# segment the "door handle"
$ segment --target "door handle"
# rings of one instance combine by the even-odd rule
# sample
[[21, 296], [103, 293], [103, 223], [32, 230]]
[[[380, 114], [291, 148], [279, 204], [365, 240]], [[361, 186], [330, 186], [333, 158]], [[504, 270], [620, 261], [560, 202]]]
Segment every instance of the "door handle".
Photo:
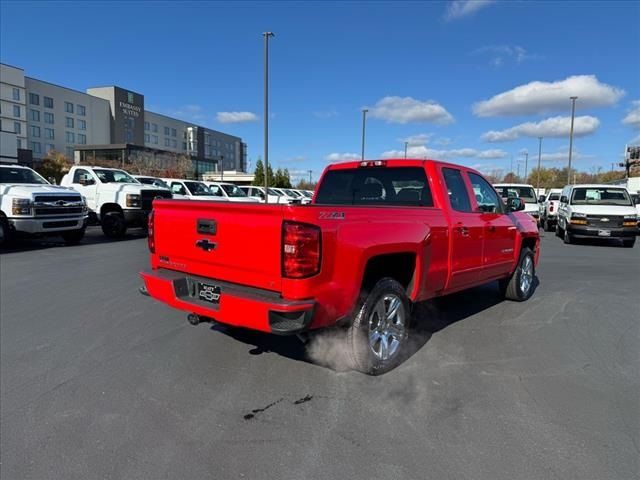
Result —
[[208, 252], [215, 249], [217, 245], [216, 244], [215, 242], [211, 242], [207, 239], [203, 239], [198, 241], [195, 243], [195, 246], [202, 249], [207, 252]]
[[455, 231], [457, 231], [460, 235], [464, 237], [468, 237], [469, 235], [469, 233], [468, 228], [460, 224], [457, 224], [456, 228], [455, 226]]

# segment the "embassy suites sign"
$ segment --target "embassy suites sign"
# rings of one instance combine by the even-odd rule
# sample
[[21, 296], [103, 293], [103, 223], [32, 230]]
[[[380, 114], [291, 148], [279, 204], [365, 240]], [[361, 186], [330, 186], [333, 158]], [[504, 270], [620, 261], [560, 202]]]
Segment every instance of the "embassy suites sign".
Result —
[[113, 126], [114, 138], [114, 143], [129, 143], [144, 146], [144, 96], [115, 86], [114, 91], [114, 122]]
[[138, 118], [142, 112], [142, 108], [139, 106], [133, 104], [135, 96], [132, 92], [127, 92], [127, 101], [119, 101], [119, 107], [121, 108], [124, 115], [130, 116]]

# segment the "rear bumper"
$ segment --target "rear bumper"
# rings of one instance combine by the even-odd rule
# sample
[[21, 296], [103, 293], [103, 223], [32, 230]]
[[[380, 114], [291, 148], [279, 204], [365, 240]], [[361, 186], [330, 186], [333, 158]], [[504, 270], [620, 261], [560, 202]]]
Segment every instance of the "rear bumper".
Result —
[[[567, 227], [569, 233], [576, 238], [628, 238], [635, 237], [637, 233], [637, 228], [635, 227], [597, 228], [599, 227], [574, 225], [569, 224]], [[600, 235], [600, 231], [606, 231], [610, 232], [610, 235]]]
[[[140, 273], [145, 285], [146, 294], [174, 308], [206, 317], [225, 324], [282, 335], [294, 334], [308, 329], [312, 321], [315, 304], [314, 300], [297, 301], [284, 299], [274, 292], [239, 285], [212, 279], [194, 276], [168, 270], [153, 270]], [[219, 303], [213, 304], [199, 298], [196, 292], [198, 282], [220, 287]]]

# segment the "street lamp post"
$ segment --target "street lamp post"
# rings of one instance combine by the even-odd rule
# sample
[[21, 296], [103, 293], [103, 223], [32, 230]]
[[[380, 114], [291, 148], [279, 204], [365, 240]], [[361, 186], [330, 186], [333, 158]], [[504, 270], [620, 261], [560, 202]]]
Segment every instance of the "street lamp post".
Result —
[[221, 182], [224, 181], [224, 156], [222, 155], [220, 155], [220, 159], [221, 175]]
[[539, 154], [538, 158], [537, 175], [537, 186], [538, 194], [539, 196], [540, 186], [540, 176], [541, 170], [540, 172], [541, 166], [541, 153], [542, 141], [543, 137], [538, 137], [539, 141]]
[[524, 182], [527, 182], [528, 172], [528, 152], [525, 152], [525, 169], [524, 178]]
[[269, 164], [268, 161], [268, 123], [269, 119], [268, 108], [268, 69], [269, 65], [268, 60], [268, 52], [269, 38], [276, 35], [272, 32], [263, 32], [264, 40], [264, 154], [265, 160], [264, 173], [265, 181], [264, 179], [265, 193], [265, 203], [268, 203], [268, 190], [269, 186], [268, 169]]
[[364, 160], [365, 150], [365, 137], [366, 119], [366, 115], [368, 111], [368, 109], [363, 109], [362, 112], [363, 115], [362, 120], [362, 139], [361, 156], [361, 160]]
[[408, 143], [406, 140], [404, 143], [405, 148], [404, 149], [404, 156], [405, 160], [407, 157], [407, 153]]
[[571, 179], [571, 169], [572, 155], [573, 133], [574, 127], [575, 109], [575, 105], [577, 96], [573, 96], [569, 98], [572, 100], [572, 113], [571, 117], [570, 136], [569, 154], [568, 163], [568, 184], [570, 185], [572, 184]]

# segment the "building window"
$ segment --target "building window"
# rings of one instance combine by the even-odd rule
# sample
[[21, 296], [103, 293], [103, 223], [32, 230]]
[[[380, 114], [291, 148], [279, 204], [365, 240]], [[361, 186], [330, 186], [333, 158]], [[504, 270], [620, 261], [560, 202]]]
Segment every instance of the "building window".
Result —
[[13, 105], [13, 116], [18, 118], [21, 117], [21, 113], [20, 106], [17, 105]]
[[71, 117], [66, 117], [66, 127], [69, 128], [74, 128], [74, 119]]
[[51, 151], [55, 150], [55, 145], [51, 144], [45, 144], [45, 152], [47, 153]]
[[31, 136], [34, 137], [40, 137], [41, 135], [40, 127], [32, 125], [30, 128]]
[[75, 143], [75, 136], [74, 132], [68, 132], [67, 130], [66, 135], [66, 143], [71, 143], [71, 144]]
[[164, 135], [169, 136], [170, 134], [170, 128], [168, 127], [164, 127]]
[[77, 115], [81, 116], [85, 116], [86, 114], [86, 110], [85, 106], [77, 104]]
[[18, 88], [13, 88], [13, 100], [18, 101], [20, 100], [20, 89]]
[[21, 139], [17, 139], [17, 149], [22, 149], [22, 141]]
[[40, 120], [40, 112], [37, 110], [30, 109], [30, 120], [39, 122]]
[[72, 147], [66, 147], [66, 155], [69, 159], [73, 159], [74, 157], [74, 148]]
[[149, 131], [150, 129], [150, 123], [146, 121], [144, 123], [144, 129], [145, 131]]
[[157, 133], [158, 131], [158, 125], [154, 123], [151, 124], [152, 130], [152, 132]]
[[30, 147], [33, 153], [41, 154], [41, 146], [40, 142], [30, 142]]
[[78, 144], [86, 144], [86, 135], [82, 134], [78, 134]]
[[152, 135], [151, 140], [152, 138], [152, 144], [158, 144], [158, 136], [156, 135]]
[[54, 130], [49, 128], [44, 128], [44, 134], [45, 138], [50, 139], [54, 139]]
[[32, 105], [39, 105], [39, 94], [29, 93], [29, 103]]
[[133, 140], [133, 134], [131, 130], [127, 130], [125, 131], [126, 143], [132, 142]]
[[65, 112], [69, 113], [73, 113], [74, 111], [74, 107], [73, 103], [68, 102], [64, 102], [65, 104]]
[[169, 138], [165, 138], [164, 141], [164, 145], [168, 147], [170, 146], [170, 140]]
[[176, 139], [172, 139], [171, 142], [172, 149], [173, 148], [177, 148], [177, 143]]
[[184, 142], [181, 144], [183, 145], [182, 148], [183, 150], [187, 150], [187, 144], [188, 143]]
[[148, 134], [144, 134], [144, 142], [146, 143], [150, 143], [150, 135]]
[[171, 131], [171, 135], [172, 137], [176, 137], [177, 135], [177, 130], [174, 128], [172, 128]]
[[54, 113], [44, 112], [44, 122], [48, 124], [53, 124], [54, 122]]
[[47, 108], [53, 108], [53, 99], [50, 97], [43, 96], [44, 107]]
[[14, 122], [14, 132], [17, 134], [21, 134], [21, 123], [19, 122]]
[[77, 128], [80, 130], [86, 130], [86, 121], [84, 120], [78, 119], [77, 122]]

